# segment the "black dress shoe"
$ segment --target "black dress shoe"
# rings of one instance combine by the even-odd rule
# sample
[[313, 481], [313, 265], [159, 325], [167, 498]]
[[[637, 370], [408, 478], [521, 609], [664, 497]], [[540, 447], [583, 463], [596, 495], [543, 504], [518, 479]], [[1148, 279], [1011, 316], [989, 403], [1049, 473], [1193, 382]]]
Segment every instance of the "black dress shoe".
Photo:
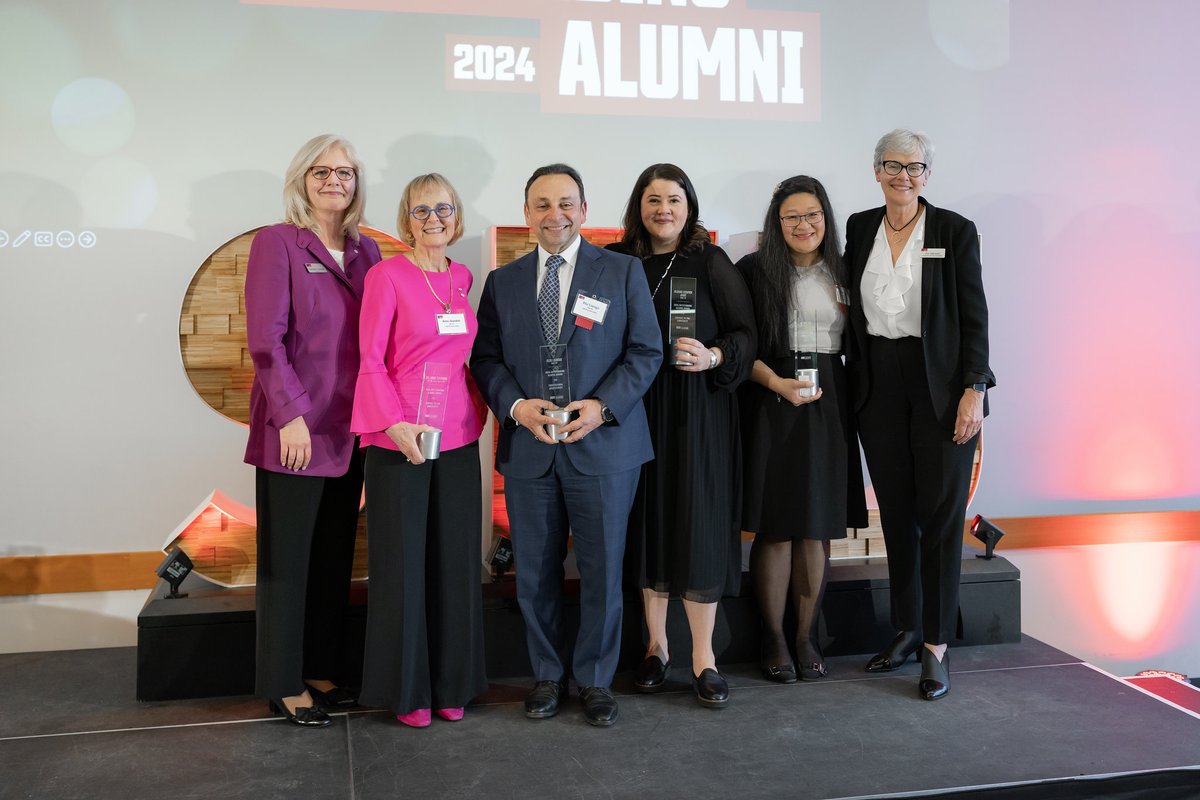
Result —
[[561, 702], [566, 698], [566, 684], [561, 681], [539, 681], [525, 699], [525, 715], [532, 719], [541, 719], [553, 717], [557, 714]]
[[651, 655], [644, 660], [637, 670], [634, 683], [635, 687], [639, 692], [648, 693], [654, 693], [660, 691], [664, 686], [670, 665], [669, 661], [665, 663], [657, 655]]
[[583, 704], [585, 719], [588, 724], [595, 726], [606, 727], [614, 724], [618, 715], [618, 706], [615, 697], [608, 688], [598, 687], [588, 687], [580, 690], [580, 698]]
[[866, 671], [873, 673], [893, 671], [898, 668], [915, 652], [917, 647], [921, 645], [921, 638], [916, 631], [899, 631], [885, 650], [871, 658], [866, 667]]
[[281, 715], [294, 724], [311, 728], [330, 726], [332, 720], [326, 713], [316, 706], [306, 707], [298, 707], [294, 713], [289, 710], [282, 700], [271, 699], [268, 706], [272, 712]]
[[936, 700], [946, 695], [950, 687], [948, 661], [948, 650], [943, 654], [943, 658], [939, 661], [935, 655], [927, 648], [923, 647], [921, 657], [921, 677], [918, 687], [920, 696], [926, 700]]
[[324, 711], [349, 709], [357, 705], [357, 695], [344, 687], [337, 687], [327, 692], [317, 689], [307, 684], [308, 690], [316, 705]]
[[807, 664], [801, 664], [799, 672], [802, 680], [811, 681], [818, 680], [827, 676], [828, 672], [824, 662], [812, 662]]
[[725, 679], [717, 670], [710, 668], [703, 669], [700, 675], [693, 678], [693, 685], [698, 700], [702, 705], [719, 708], [727, 704], [729, 696], [729, 688]]
[[760, 662], [760, 668], [765, 679], [775, 682], [785, 684], [791, 684], [797, 682], [797, 674], [794, 666], [790, 663], [778, 665], [770, 665], [764, 662]]

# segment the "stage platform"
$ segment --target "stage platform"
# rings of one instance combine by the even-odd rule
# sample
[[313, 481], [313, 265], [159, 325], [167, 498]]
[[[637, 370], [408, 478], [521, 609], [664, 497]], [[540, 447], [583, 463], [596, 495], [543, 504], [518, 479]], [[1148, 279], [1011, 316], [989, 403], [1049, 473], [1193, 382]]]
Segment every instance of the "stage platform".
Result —
[[[167, 600], [165, 583], [152, 590], [138, 618], [138, 700], [170, 700], [251, 693], [254, 685], [254, 588], [222, 589], [192, 575], [183, 584], [188, 597]], [[826, 656], [873, 652], [893, 638], [886, 560], [861, 558], [834, 560], [825, 596], [820, 631], [820, 643]], [[964, 645], [1012, 643], [1020, 640], [1021, 602], [1020, 573], [1006, 558], [981, 559], [969, 554], [963, 559], [960, 598]], [[481, 574], [488, 675], [522, 676], [531, 674], [523, 626], [511, 577], [498, 583]], [[721, 599], [713, 643], [720, 665], [753, 662], [758, 658], [760, 624], [749, 573], [743, 573], [740, 595]], [[355, 685], [361, 674], [368, 582], [354, 583], [347, 620], [341, 683]], [[645, 653], [640, 594], [626, 591], [620, 669], [633, 669]], [[572, 557], [567, 558], [564, 594], [567, 640], [572, 641], [578, 618], [578, 578]], [[668, 635], [678, 652], [690, 652], [690, 635], [680, 601], [673, 599], [668, 612]]]
[[916, 697], [917, 666], [911, 662], [892, 675], [867, 675], [862, 655], [830, 657], [830, 678], [787, 686], [765, 682], [752, 664], [727, 665], [733, 697], [725, 710], [702, 709], [689, 692], [686, 666], [674, 669], [664, 694], [633, 695], [630, 672], [617, 675], [621, 717], [611, 730], [588, 727], [574, 695], [555, 719], [525, 720], [520, 705], [530, 681], [497, 679], [458, 724], [436, 720], [428, 730], [407, 729], [382, 712], [368, 710], [336, 715], [329, 729], [306, 731], [266, 715], [264, 702], [246, 696], [146, 703], [135, 701], [135, 648], [0, 655], [0, 798], [192, 798], [217, 799], [333, 798], [883, 798], [932, 796], [974, 798], [1194, 798], [1200, 795], [1200, 717], [1026, 636], [1016, 643], [951, 648], [952, 692], [933, 704]]

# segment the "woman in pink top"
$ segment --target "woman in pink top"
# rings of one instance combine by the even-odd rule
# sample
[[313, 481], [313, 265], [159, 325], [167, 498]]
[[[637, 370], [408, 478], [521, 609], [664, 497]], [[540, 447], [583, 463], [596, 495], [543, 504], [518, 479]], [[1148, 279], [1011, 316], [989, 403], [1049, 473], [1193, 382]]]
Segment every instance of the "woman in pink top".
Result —
[[[414, 178], [404, 191], [398, 215], [398, 230], [413, 251], [380, 262], [368, 275], [360, 321], [360, 362], [351, 426], [365, 448], [370, 590], [361, 703], [389, 709], [402, 723], [415, 727], [429, 726], [432, 708], [444, 720], [461, 720], [466, 703], [486, 689], [480, 580], [481, 481], [478, 442], [488, 411], [465, 365], [478, 327], [467, 297], [474, 278], [468, 268], [447, 258], [444, 251], [464, 233], [460, 197], [445, 178], [435, 173]], [[423, 457], [418, 436], [440, 429], [440, 454], [435, 459]]]

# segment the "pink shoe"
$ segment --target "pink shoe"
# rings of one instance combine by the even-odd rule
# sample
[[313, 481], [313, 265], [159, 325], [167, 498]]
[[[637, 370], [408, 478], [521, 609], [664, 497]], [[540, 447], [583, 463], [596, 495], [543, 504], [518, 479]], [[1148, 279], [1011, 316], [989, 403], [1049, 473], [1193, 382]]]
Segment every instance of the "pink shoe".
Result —
[[455, 708], [444, 708], [436, 709], [435, 712], [438, 716], [448, 721], [460, 721], [464, 716], [464, 707], [457, 707]]
[[408, 726], [416, 728], [421, 728], [428, 727], [431, 723], [431, 714], [429, 708], [420, 708], [403, 715], [397, 715], [396, 719], [400, 722]]

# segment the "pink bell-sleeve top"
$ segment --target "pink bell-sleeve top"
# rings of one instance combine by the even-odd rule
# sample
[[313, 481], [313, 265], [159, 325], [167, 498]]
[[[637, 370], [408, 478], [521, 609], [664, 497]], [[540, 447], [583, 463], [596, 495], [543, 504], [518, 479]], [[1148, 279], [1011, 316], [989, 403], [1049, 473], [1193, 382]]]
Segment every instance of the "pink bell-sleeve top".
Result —
[[[354, 397], [351, 430], [361, 436], [361, 445], [399, 450], [384, 430], [397, 422], [417, 422], [425, 363], [441, 363], [452, 365], [441, 438], [441, 450], [448, 451], [477, 441], [486, 422], [487, 408], [466, 366], [478, 328], [476, 318], [467, 298], [474, 277], [465, 265], [452, 261], [448, 272], [424, 272], [402, 253], [380, 262], [368, 273], [359, 324], [360, 368]], [[466, 334], [442, 334], [438, 332], [437, 315], [446, 312], [439, 298], [450, 301], [450, 313], [465, 315]]]

